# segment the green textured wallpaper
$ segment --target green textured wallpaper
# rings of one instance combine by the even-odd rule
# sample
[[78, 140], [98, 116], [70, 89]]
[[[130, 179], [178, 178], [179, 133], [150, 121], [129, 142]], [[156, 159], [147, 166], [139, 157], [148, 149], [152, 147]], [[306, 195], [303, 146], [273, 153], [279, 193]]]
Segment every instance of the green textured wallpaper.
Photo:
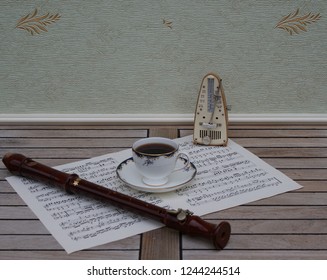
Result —
[[0, 5], [0, 113], [101, 113], [105, 114], [128, 113], [158, 113], [162, 114], [193, 113], [200, 84], [203, 76], [208, 72], [217, 72], [222, 79], [228, 104], [232, 104], [232, 113], [327, 113], [327, 23], [327, 1], [307, 0], [165, 0], [159, 1], [123, 0], [94, 0], [90, 1], [78, 0], [1, 0]]

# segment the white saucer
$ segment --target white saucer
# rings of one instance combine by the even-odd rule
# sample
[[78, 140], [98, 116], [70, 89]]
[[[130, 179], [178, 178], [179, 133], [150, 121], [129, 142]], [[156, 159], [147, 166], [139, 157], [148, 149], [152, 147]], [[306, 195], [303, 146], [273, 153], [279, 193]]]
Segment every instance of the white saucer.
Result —
[[[177, 189], [182, 187], [182, 186], [190, 181], [195, 177], [197, 170], [193, 163], [190, 162], [190, 166], [186, 168], [179, 171], [174, 172], [170, 175], [167, 183], [163, 185], [157, 186], [151, 186], [147, 185], [143, 182], [142, 177], [137, 171], [134, 163], [133, 158], [128, 158], [119, 164], [116, 170], [117, 175], [121, 180], [132, 188], [140, 191], [156, 193], [160, 193], [169, 192]], [[183, 167], [184, 164], [183, 159], [179, 158], [177, 162], [176, 167]]]

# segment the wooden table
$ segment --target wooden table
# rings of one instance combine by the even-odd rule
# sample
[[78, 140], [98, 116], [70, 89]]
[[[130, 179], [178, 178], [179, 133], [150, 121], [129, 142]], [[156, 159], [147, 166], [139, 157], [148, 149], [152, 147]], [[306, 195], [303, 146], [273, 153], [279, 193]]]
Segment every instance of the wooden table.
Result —
[[[171, 229], [163, 228], [86, 250], [73, 253], [68, 255], [5, 180], [9, 173], [1, 162], [0, 167], [0, 259], [327, 259], [327, 125], [234, 125], [229, 126], [229, 137], [302, 185], [302, 189], [204, 216], [205, 219], [215, 222], [225, 219], [231, 223], [232, 231], [230, 242], [223, 251], [214, 251], [210, 244], [182, 235]], [[141, 126], [69, 125], [30, 125], [1, 125], [0, 130], [0, 157], [10, 151], [24, 154], [49, 165], [54, 166], [129, 148], [137, 139], [149, 136], [160, 136], [175, 138], [192, 134], [192, 126], [153, 126], [145, 125]]]

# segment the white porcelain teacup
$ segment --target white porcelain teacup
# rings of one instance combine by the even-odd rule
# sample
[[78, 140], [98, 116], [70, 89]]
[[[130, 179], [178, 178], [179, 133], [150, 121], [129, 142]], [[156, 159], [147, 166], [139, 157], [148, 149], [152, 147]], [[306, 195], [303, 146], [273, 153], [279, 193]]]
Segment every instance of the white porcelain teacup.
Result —
[[[161, 137], [152, 137], [148, 138], [141, 139], [135, 142], [132, 147], [133, 158], [137, 171], [142, 175], [142, 179], [145, 184], [153, 186], [159, 186], [163, 185], [167, 183], [169, 175], [174, 172], [179, 171], [187, 167], [190, 163], [187, 154], [178, 152], [179, 146], [176, 142], [170, 139]], [[176, 168], [176, 163], [179, 158], [181, 158], [184, 166], [180, 168]]]

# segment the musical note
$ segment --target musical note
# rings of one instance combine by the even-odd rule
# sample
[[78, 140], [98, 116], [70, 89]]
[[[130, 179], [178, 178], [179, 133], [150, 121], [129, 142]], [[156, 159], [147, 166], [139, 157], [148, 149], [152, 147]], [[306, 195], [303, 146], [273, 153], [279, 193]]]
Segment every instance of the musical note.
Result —
[[233, 150], [229, 147], [224, 148], [211, 146], [196, 146], [191, 143], [180, 144], [182, 150], [190, 155], [191, 159], [198, 169], [197, 176], [189, 186], [176, 191], [177, 195], [183, 197], [187, 197], [186, 201], [189, 207], [208, 205], [208, 203], [219, 202], [226, 199], [257, 191], [261, 189], [279, 185], [283, 182], [270, 175], [267, 171], [260, 167], [253, 161], [241, 153]]
[[[82, 178], [104, 186], [111, 189], [168, 209], [188, 209], [198, 215], [203, 215], [212, 212], [252, 201], [297, 188], [300, 186], [267, 164], [245, 149], [230, 140], [227, 147], [207, 146], [199, 146], [193, 144], [190, 136], [174, 140], [179, 143], [181, 151], [187, 153], [197, 169], [197, 174], [192, 181], [176, 191], [162, 194], [140, 192], [132, 189], [117, 178], [116, 169], [119, 163], [131, 156], [131, 151], [127, 150], [57, 167], [58, 169], [68, 173], [76, 173]], [[112, 241], [144, 231], [157, 228], [161, 226], [148, 219], [126, 211], [106, 203], [87, 197], [68, 194], [61, 190], [52, 186], [24, 178], [13, 177], [7, 179], [15, 189], [24, 199], [63, 247], [69, 252], [87, 248], [103, 243]]]

